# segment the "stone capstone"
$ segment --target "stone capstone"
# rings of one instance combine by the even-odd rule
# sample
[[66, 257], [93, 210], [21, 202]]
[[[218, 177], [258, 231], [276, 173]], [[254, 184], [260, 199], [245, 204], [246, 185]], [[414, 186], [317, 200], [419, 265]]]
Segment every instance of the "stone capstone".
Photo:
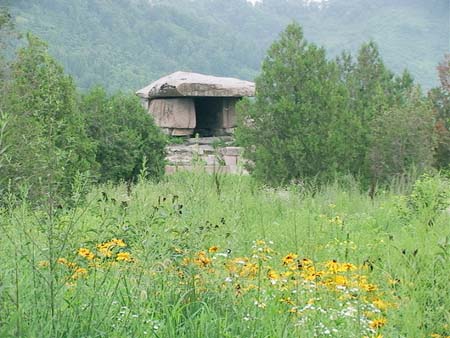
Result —
[[252, 82], [241, 80], [235, 78], [219, 77], [187, 72], [175, 72], [156, 81], [136, 92], [136, 94], [144, 99], [148, 99], [166, 97], [196, 97], [200, 96], [207, 97], [249, 97], [255, 95], [255, 84]]

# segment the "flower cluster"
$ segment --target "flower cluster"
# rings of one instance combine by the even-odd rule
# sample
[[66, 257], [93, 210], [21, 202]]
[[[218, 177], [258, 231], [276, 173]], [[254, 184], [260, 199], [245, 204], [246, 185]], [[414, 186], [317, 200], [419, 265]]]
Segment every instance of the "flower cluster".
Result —
[[127, 251], [127, 244], [121, 239], [114, 238], [109, 241], [103, 242], [96, 245], [96, 250], [94, 253], [87, 248], [80, 248], [78, 251], [78, 255], [93, 263], [100, 263], [101, 261], [118, 262], [133, 262], [134, 259], [129, 251]]
[[[63, 257], [58, 258], [56, 261], [57, 264], [66, 267], [70, 274], [68, 279], [75, 280], [86, 277], [89, 275], [89, 269], [101, 267], [105, 265], [109, 265], [124, 262], [134, 262], [134, 259], [130, 252], [126, 250], [127, 244], [121, 239], [113, 238], [112, 240], [100, 243], [96, 245], [94, 250], [84, 247], [79, 248], [77, 251], [77, 255], [79, 259], [75, 258], [73, 262]], [[38, 263], [40, 268], [48, 268], [50, 264], [48, 261], [42, 261]]]
[[[178, 275], [181, 279], [185, 279], [185, 271], [191, 271], [194, 275], [199, 291], [209, 292], [220, 285], [220, 290], [228, 290], [242, 299], [246, 299], [262, 311], [270, 307], [278, 313], [290, 313], [294, 326], [300, 330], [306, 328], [313, 330], [317, 336], [342, 336], [349, 327], [361, 327], [362, 336], [372, 337], [381, 336], [383, 328], [388, 324], [387, 315], [389, 310], [396, 307], [395, 298], [387, 290], [371, 280], [370, 272], [366, 266], [359, 266], [350, 262], [340, 262], [336, 260], [317, 262], [293, 252], [282, 255], [272, 249], [269, 242], [258, 240], [253, 243], [250, 257], [234, 257], [227, 253], [222, 253], [217, 246], [196, 253], [190, 257], [184, 257], [179, 266]], [[382, 281], [384, 287], [388, 281]], [[185, 270], [188, 266], [192, 270]]]

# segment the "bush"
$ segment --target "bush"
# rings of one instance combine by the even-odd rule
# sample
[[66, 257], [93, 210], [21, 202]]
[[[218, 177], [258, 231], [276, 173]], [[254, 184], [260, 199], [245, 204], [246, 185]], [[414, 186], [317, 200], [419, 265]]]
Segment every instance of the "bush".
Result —
[[166, 138], [154, 124], [151, 116], [147, 114], [141, 105], [138, 98], [133, 95], [127, 95], [119, 93], [109, 97], [103, 88], [95, 88], [82, 98], [81, 108], [85, 116], [87, 123], [88, 135], [97, 145], [96, 161], [101, 165], [97, 173], [99, 182], [112, 181], [116, 182], [122, 180], [135, 181], [140, 173], [142, 168], [149, 177], [157, 178], [161, 177], [164, 171], [164, 163]]

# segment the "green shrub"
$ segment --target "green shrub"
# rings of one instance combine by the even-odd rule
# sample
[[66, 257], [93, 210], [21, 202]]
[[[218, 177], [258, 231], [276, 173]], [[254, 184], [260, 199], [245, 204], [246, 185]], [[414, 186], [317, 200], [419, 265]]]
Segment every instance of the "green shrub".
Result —
[[96, 159], [100, 166], [98, 177], [99, 182], [127, 180], [135, 182], [144, 164], [146, 174], [150, 177], [157, 178], [161, 177], [164, 171], [164, 163], [166, 138], [155, 125], [150, 115], [148, 115], [142, 107], [137, 97], [120, 93], [110, 96], [101, 88], [95, 88], [82, 97], [81, 107], [87, 122], [88, 135], [97, 145]]
[[433, 175], [424, 174], [416, 181], [413, 187], [413, 190], [408, 199], [408, 205], [410, 210], [415, 213], [427, 213], [431, 218], [442, 212], [450, 207], [450, 180], [446, 177], [442, 175]]

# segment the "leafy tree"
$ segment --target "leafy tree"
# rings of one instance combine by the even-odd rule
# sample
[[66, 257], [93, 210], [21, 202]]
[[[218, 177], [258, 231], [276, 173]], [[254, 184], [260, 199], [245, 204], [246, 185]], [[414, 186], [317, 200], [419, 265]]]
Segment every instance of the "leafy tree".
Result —
[[246, 156], [254, 162], [253, 172], [260, 179], [270, 184], [281, 184], [297, 179], [318, 176], [325, 179], [338, 170], [345, 172], [349, 169], [347, 157], [353, 157], [353, 150], [346, 145], [352, 141], [355, 122], [346, 110], [347, 92], [344, 86], [339, 81], [339, 70], [335, 63], [326, 59], [324, 49], [304, 40], [301, 27], [294, 23], [289, 25], [279, 38], [271, 47], [262, 65], [262, 72], [255, 82], [257, 90], [255, 103], [245, 101], [241, 107], [240, 126], [238, 132], [238, 139], [246, 148]]
[[1, 138], [4, 133], [6, 121], [6, 115], [3, 115], [2, 111], [5, 94], [6, 82], [6, 65], [4, 52], [5, 46], [4, 36], [8, 34], [13, 25], [12, 24], [12, 19], [9, 13], [6, 9], [0, 8], [0, 115], [0, 162], [1, 164], [1, 158], [2, 150], [1, 143], [2, 138]]
[[8, 10], [0, 7], [0, 111], [3, 107], [6, 87], [8, 83], [8, 75], [7, 52], [9, 52], [9, 42], [15, 37], [15, 33], [14, 24], [11, 16]]
[[64, 74], [63, 68], [48, 54], [46, 44], [33, 35], [27, 34], [27, 46], [19, 50], [17, 58], [12, 65], [11, 84], [6, 93], [6, 111], [10, 116], [9, 130], [4, 141], [9, 145], [8, 156], [8, 165], [1, 174], [13, 181], [15, 186], [25, 183], [31, 187], [30, 191], [35, 198], [46, 194], [51, 190], [57, 194], [70, 192], [72, 182], [77, 172], [85, 172], [95, 166], [95, 149], [85, 133], [83, 120], [76, 103], [76, 91], [72, 78]]
[[434, 159], [435, 138], [434, 129], [435, 120], [433, 111], [428, 101], [422, 97], [418, 88], [415, 88], [408, 93], [404, 103], [388, 107], [381, 111], [371, 123], [371, 131], [370, 135], [371, 139], [369, 153], [371, 176], [375, 182], [386, 182], [393, 177], [406, 174], [413, 169], [421, 173], [432, 166]]
[[436, 130], [438, 141], [436, 149], [436, 165], [438, 169], [449, 168], [450, 166], [450, 54], [447, 54], [442, 62], [438, 65], [438, 71], [441, 87], [433, 88], [429, 93], [429, 97], [436, 113]]
[[145, 169], [147, 176], [158, 178], [164, 173], [164, 164], [166, 139], [159, 129], [154, 124], [151, 116], [147, 114], [141, 105], [138, 98], [133, 95], [127, 95], [119, 93], [109, 97], [103, 88], [96, 87], [83, 97], [81, 106], [87, 122], [89, 136], [97, 145], [96, 159], [100, 165], [98, 176], [100, 182], [112, 181], [116, 182], [121, 180], [132, 181], [136, 180], [141, 170]]

